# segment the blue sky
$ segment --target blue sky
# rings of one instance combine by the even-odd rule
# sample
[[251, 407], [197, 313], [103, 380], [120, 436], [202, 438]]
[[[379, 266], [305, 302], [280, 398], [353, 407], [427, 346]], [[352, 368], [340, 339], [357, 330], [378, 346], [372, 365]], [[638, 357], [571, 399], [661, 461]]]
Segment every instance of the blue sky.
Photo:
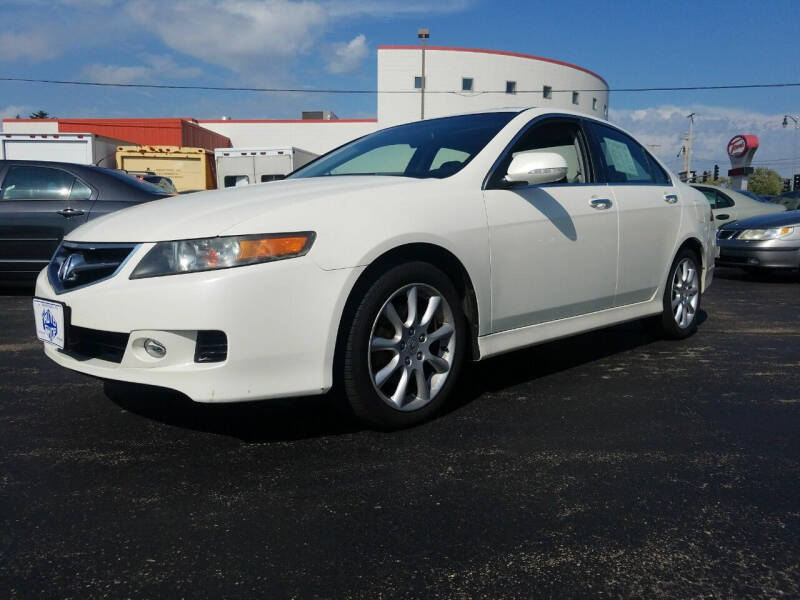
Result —
[[[636, 1], [539, 1], [439, 0], [435, 2], [358, 0], [60, 0], [3, 0], [0, 4], [0, 76], [91, 80], [127, 83], [182, 83], [196, 85], [360, 88], [372, 90], [376, 85], [376, 47], [385, 44], [415, 44], [417, 27], [430, 27], [432, 45], [477, 47], [528, 53], [575, 63], [600, 73], [612, 87], [680, 86], [743, 83], [800, 82], [800, 0], [660, 2]], [[674, 168], [688, 112], [696, 112], [696, 168], [708, 168], [716, 161], [726, 170], [724, 144], [735, 133], [756, 133], [763, 142], [755, 160], [790, 174], [793, 131], [781, 128], [783, 113], [800, 114], [800, 88], [759, 90], [637, 93], [611, 93], [611, 119], [636, 133]], [[190, 92], [71, 87], [0, 82], [0, 116], [7, 117], [42, 109], [59, 116], [115, 117], [193, 116], [199, 118], [297, 118], [302, 110], [328, 108], [344, 118], [372, 117], [376, 111], [376, 96], [267, 95], [254, 93]]]

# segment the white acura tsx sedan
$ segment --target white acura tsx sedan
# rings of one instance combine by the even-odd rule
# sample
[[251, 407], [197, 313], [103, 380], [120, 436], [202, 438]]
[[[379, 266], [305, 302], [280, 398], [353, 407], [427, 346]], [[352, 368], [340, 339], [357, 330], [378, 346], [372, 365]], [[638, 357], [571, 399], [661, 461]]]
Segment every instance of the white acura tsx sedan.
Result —
[[170, 198], [103, 216], [70, 232], [38, 279], [34, 307], [37, 334], [50, 358], [62, 366], [100, 378], [155, 385], [178, 390], [197, 402], [232, 402], [323, 393], [336, 386], [357, 416], [381, 428], [411, 426], [439, 411], [451, 395], [465, 362], [645, 316], [666, 336], [680, 339], [695, 332], [702, 293], [711, 282], [715, 255], [715, 229], [708, 202], [700, 192], [680, 182], [635, 139], [610, 124], [578, 114], [535, 109], [504, 110], [420, 121], [379, 131], [338, 148], [278, 182]]

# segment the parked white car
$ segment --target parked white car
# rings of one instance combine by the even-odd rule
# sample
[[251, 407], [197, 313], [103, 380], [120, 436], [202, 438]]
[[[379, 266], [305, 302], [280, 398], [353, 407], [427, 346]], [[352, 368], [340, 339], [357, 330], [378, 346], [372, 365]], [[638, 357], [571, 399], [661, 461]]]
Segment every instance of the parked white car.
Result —
[[704, 184], [692, 185], [706, 196], [712, 210], [717, 228], [727, 223], [760, 215], [784, 212], [787, 207], [767, 201], [760, 201], [732, 189]]
[[667, 336], [682, 339], [695, 331], [702, 293], [712, 280], [716, 231], [703, 194], [681, 183], [628, 134], [602, 121], [571, 113], [531, 109], [505, 110], [422, 121], [382, 130], [344, 146], [304, 167], [284, 181], [171, 198], [97, 219], [71, 232], [38, 279], [34, 308], [37, 331], [47, 355], [60, 365], [101, 378], [156, 385], [179, 390], [197, 402], [228, 402], [323, 393], [336, 385], [358, 416], [385, 429], [406, 426], [432, 416], [451, 396], [463, 364], [538, 343], [646, 316]]

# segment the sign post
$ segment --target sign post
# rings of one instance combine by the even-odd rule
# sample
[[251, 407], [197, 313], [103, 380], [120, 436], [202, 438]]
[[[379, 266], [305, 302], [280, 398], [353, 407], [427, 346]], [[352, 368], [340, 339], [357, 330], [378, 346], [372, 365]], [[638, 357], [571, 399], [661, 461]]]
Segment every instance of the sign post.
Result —
[[759, 146], [759, 141], [756, 135], [736, 135], [728, 143], [727, 148], [727, 152], [731, 162], [731, 169], [727, 172], [731, 180], [730, 185], [733, 190], [747, 190], [748, 177], [753, 171], [751, 165], [753, 157]]

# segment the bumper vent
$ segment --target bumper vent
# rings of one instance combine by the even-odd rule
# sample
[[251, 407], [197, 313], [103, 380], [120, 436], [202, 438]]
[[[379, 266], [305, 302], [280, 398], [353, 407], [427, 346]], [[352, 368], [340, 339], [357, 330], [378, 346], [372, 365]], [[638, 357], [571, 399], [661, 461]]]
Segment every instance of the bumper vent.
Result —
[[98, 330], [74, 326], [70, 326], [67, 335], [67, 344], [66, 349], [69, 354], [75, 354], [87, 358], [96, 358], [116, 363], [121, 363], [128, 343], [129, 334]]
[[48, 266], [48, 278], [55, 291], [60, 294], [75, 289], [96, 283], [112, 277], [136, 248], [137, 244], [88, 244], [68, 242], [62, 242]]
[[194, 358], [194, 362], [199, 363], [207, 363], [222, 362], [226, 360], [228, 349], [227, 337], [224, 332], [216, 330], [207, 330], [203, 331], [198, 331]]

